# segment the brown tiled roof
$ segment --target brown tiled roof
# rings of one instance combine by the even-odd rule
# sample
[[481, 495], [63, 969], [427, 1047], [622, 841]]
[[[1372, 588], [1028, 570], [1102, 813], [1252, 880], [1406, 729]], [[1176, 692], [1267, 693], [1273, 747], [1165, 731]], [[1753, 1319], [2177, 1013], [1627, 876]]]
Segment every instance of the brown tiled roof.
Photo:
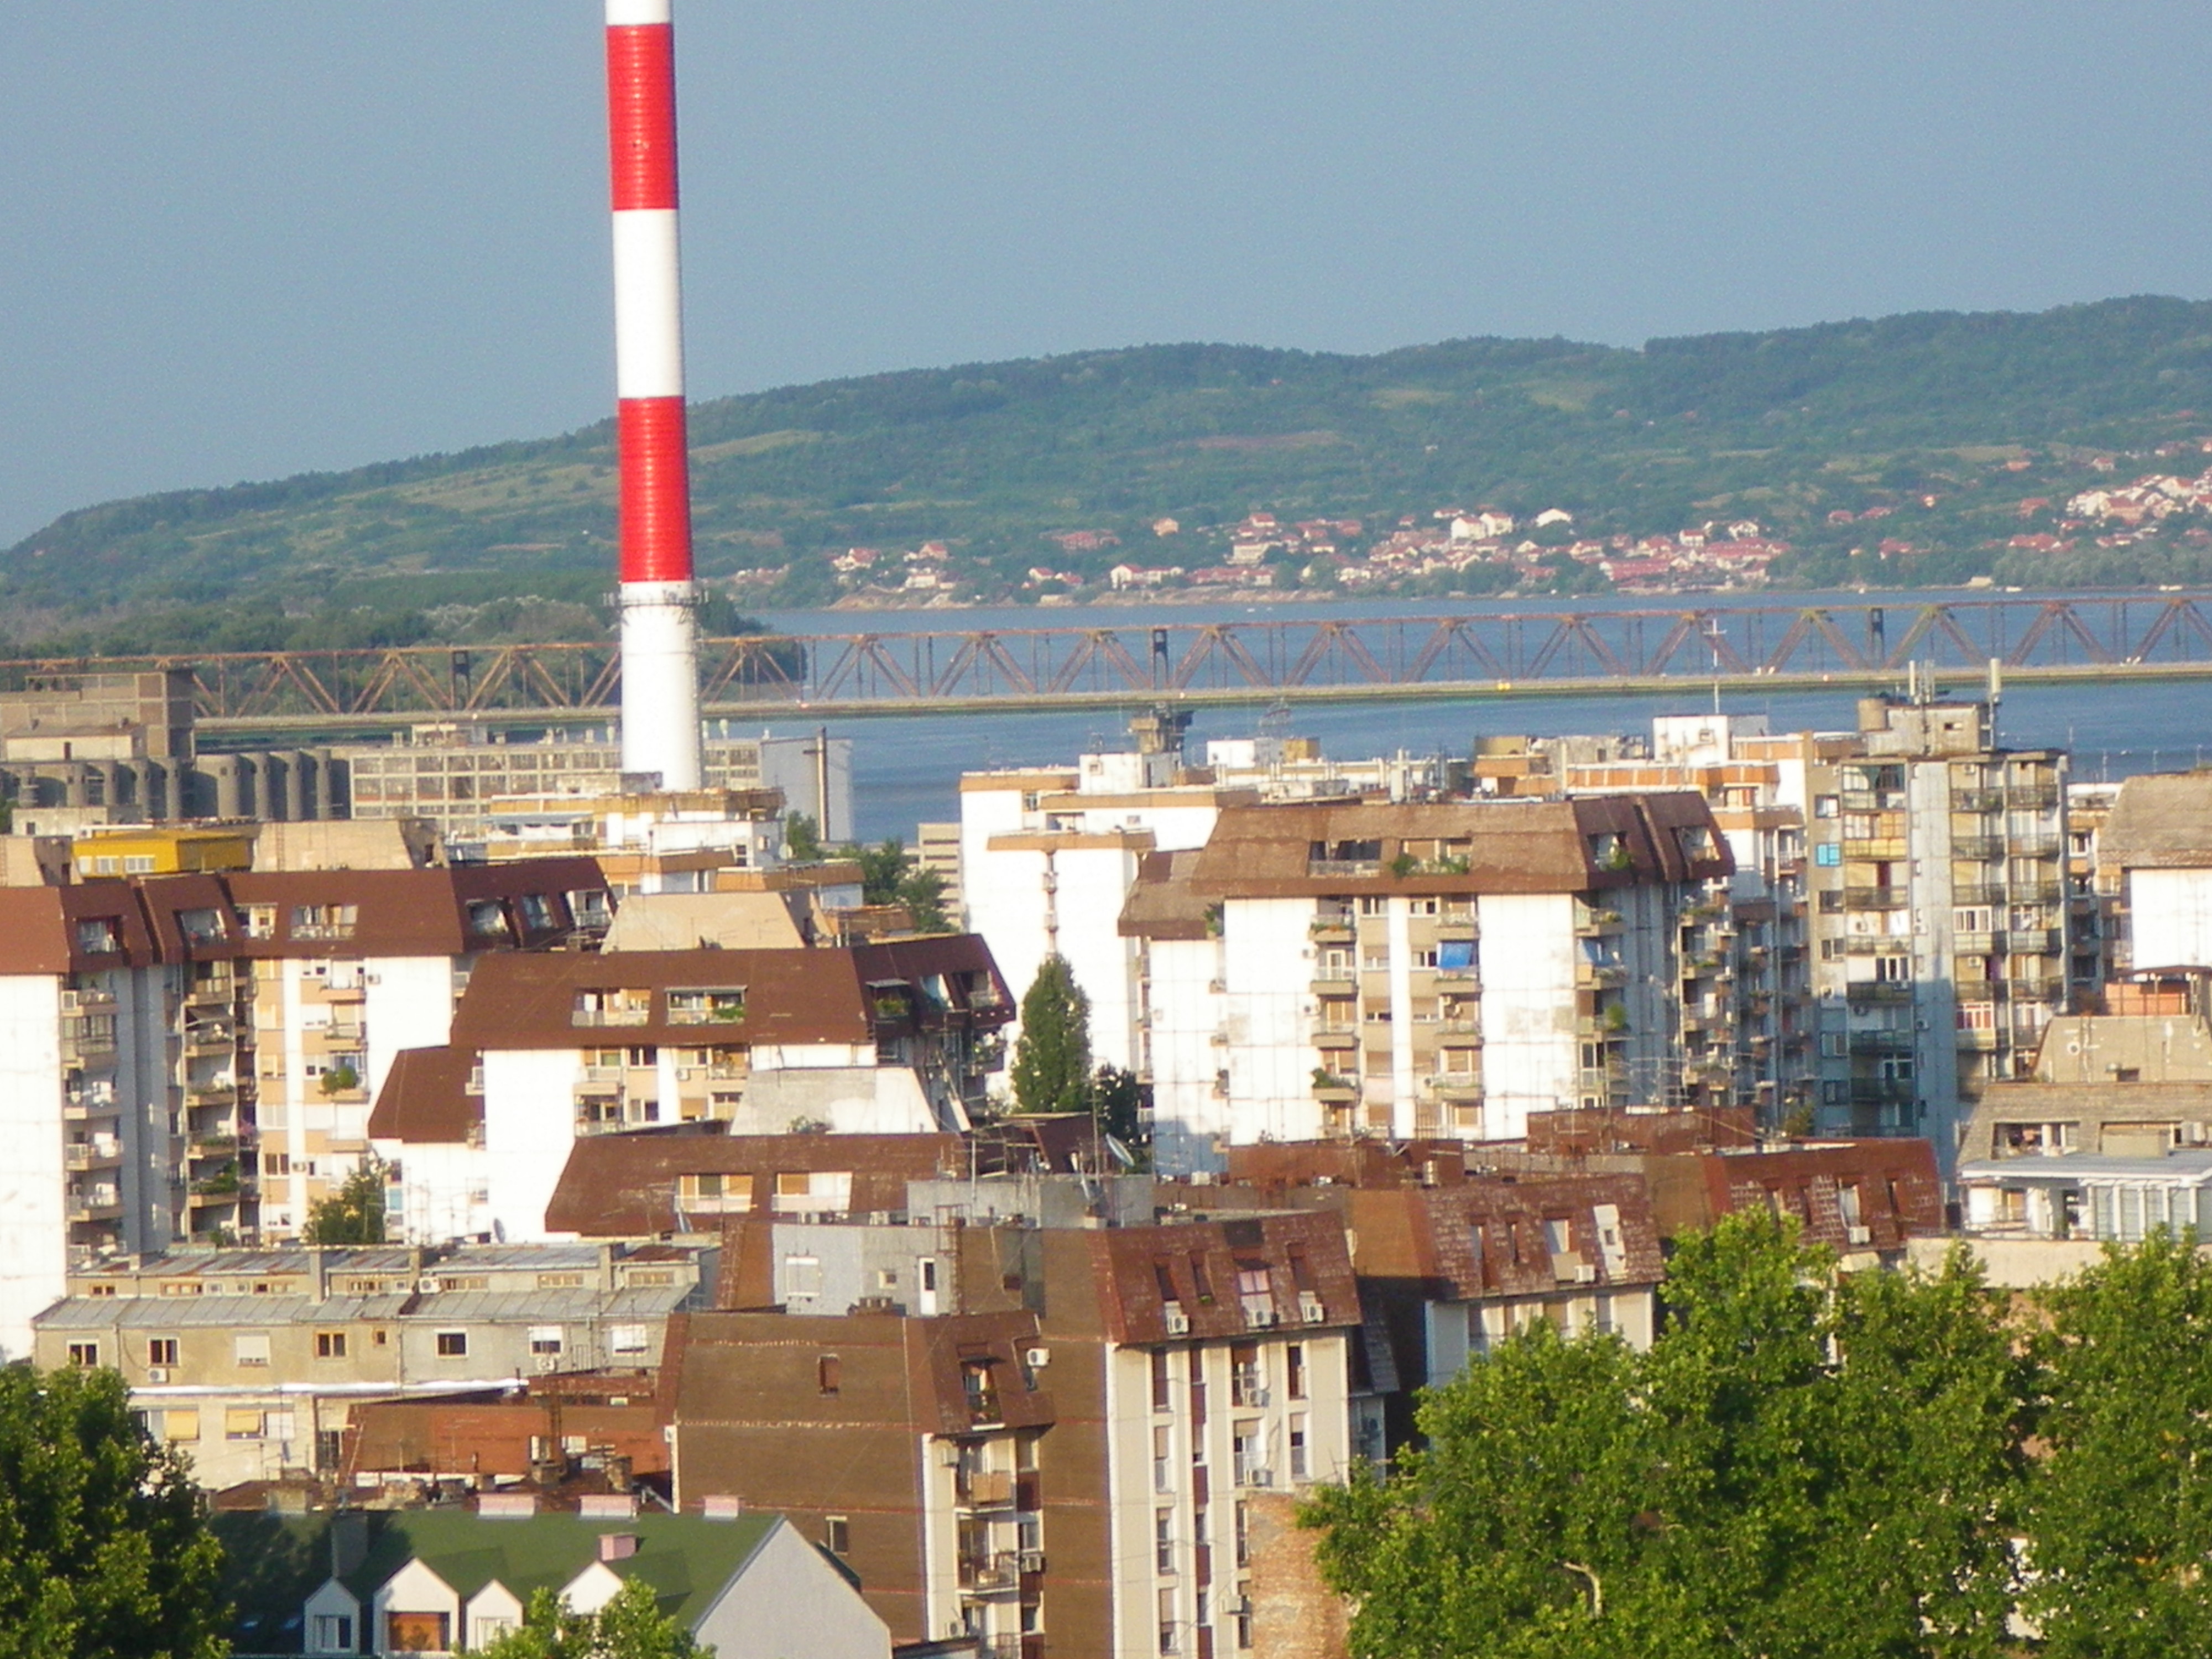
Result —
[[2100, 862], [2115, 868], [2212, 868], [2212, 769], [2182, 774], [2141, 775], [2126, 779], [2098, 838]]
[[1211, 928], [1211, 902], [1198, 893], [1192, 882], [1201, 854], [1195, 850], [1146, 853], [1140, 860], [1137, 876], [1121, 910], [1118, 929], [1122, 937], [1168, 940], [1190, 940], [1206, 938]]
[[[1579, 1285], [1644, 1285], [1656, 1284], [1664, 1271], [1658, 1234], [1644, 1183], [1634, 1176], [1588, 1175], [1538, 1178], [1478, 1178], [1449, 1188], [1367, 1190], [1353, 1194], [1350, 1216], [1360, 1242], [1359, 1271], [1367, 1278], [1419, 1278], [1435, 1299], [1475, 1300], [1488, 1297], [1555, 1294]], [[1603, 1204], [1615, 1209], [1621, 1250], [1618, 1268], [1601, 1248], [1595, 1209]], [[1560, 1259], [1551, 1252], [1545, 1222], [1566, 1222], [1569, 1255]]]
[[[1203, 899], [1383, 891], [1428, 894], [1577, 892], [1641, 883], [1710, 878], [1731, 873], [1732, 863], [1705, 799], [1692, 792], [1505, 802], [1282, 805], [1228, 809], [1223, 812], [1192, 873], [1192, 886]], [[1388, 873], [1407, 842], [1464, 839], [1471, 842], [1466, 873]], [[1345, 842], [1379, 844], [1376, 874], [1315, 870], [1315, 848], [1328, 860]], [[1620, 868], [1600, 865], [1591, 842], [1601, 834], [1617, 836], [1625, 859]], [[1694, 859], [1686, 853], [1680, 831], [1703, 830], [1706, 851]]]
[[[119, 880], [96, 880], [70, 886], [0, 888], [0, 975], [53, 975], [149, 964], [156, 960], [154, 941], [131, 884]], [[79, 924], [103, 921], [112, 923], [117, 951], [101, 952], [84, 950]]]
[[[1342, 1222], [1334, 1212], [1279, 1213], [1104, 1231], [1083, 1235], [1093, 1259], [1106, 1334], [1116, 1343], [1149, 1345], [1182, 1338], [1231, 1338], [1257, 1328], [1358, 1326], [1361, 1314]], [[1255, 1264], [1267, 1267], [1273, 1320], [1257, 1326], [1248, 1316], [1238, 1293], [1239, 1269]], [[1188, 1329], [1170, 1330], [1166, 1316], [1170, 1285]], [[1322, 1318], [1308, 1322], [1302, 1307], [1301, 1291], [1319, 1297]]]
[[477, 1058], [473, 1050], [446, 1046], [398, 1051], [369, 1117], [368, 1133], [371, 1139], [396, 1140], [411, 1144], [463, 1144], [483, 1122], [483, 1095], [471, 1092], [469, 1085]]
[[[966, 1170], [965, 1145], [959, 1135], [807, 1134], [736, 1136], [704, 1133], [654, 1132], [589, 1136], [576, 1142], [545, 1212], [547, 1230], [595, 1237], [642, 1237], [675, 1231], [677, 1192], [680, 1176], [703, 1174], [752, 1176], [754, 1213], [767, 1215], [771, 1210], [777, 1172], [852, 1171], [854, 1179], [850, 1207], [860, 1212], [903, 1210], [907, 1181]], [[696, 1224], [711, 1224], [708, 1218], [690, 1218]]]
[[[605, 890], [606, 883], [595, 859], [573, 856], [429, 868], [239, 872], [225, 879], [237, 905], [269, 904], [276, 907], [276, 936], [252, 941], [246, 954], [259, 957], [327, 956], [336, 948], [350, 956], [453, 955], [507, 945], [541, 946], [561, 942], [574, 928], [567, 894]], [[352, 904], [358, 913], [351, 933], [342, 942], [323, 936], [292, 937], [294, 906]], [[485, 934], [471, 928], [470, 905], [488, 902], [501, 904], [507, 931], [504, 936]], [[534, 926], [520, 901], [532, 894], [547, 902], [549, 921]]]
[[[453, 1042], [475, 1049], [571, 1049], [603, 1042], [643, 1044], [862, 1044], [873, 1041], [884, 1019], [878, 999], [883, 988], [942, 980], [947, 1006], [922, 1013], [924, 1024], [940, 1019], [994, 1028], [1011, 1017], [1012, 1000], [981, 939], [971, 934], [849, 947], [489, 956], [479, 963], [455, 1015]], [[708, 1024], [671, 1022], [666, 993], [685, 988], [743, 990], [742, 1017]], [[650, 1000], [643, 1021], [626, 1024], [577, 1023], [579, 994], [619, 990], [647, 993]]]
[[[1910, 1237], [1939, 1235], [1945, 1231], [1945, 1212], [1932, 1145], [1923, 1139], [1881, 1138], [1796, 1146], [1768, 1152], [1698, 1153], [1711, 1218], [1733, 1211], [1778, 1205], [1800, 1220], [1806, 1239], [1839, 1249], [1897, 1249]], [[1864, 1239], [1851, 1238], [1841, 1207], [1841, 1188], [1856, 1187]]]

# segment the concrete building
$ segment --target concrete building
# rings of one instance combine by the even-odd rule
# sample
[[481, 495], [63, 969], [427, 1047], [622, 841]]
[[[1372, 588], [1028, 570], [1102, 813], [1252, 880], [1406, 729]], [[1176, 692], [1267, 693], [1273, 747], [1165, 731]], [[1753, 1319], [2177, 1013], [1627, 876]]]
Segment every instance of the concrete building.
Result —
[[1139, 1656], [1304, 1650], [1320, 1598], [1287, 1594], [1308, 1547], [1288, 1525], [1300, 1490], [1343, 1475], [1352, 1457], [1350, 1338], [1360, 1318], [1340, 1224], [1334, 1216], [1278, 1213], [1131, 1226], [961, 1225], [939, 1265], [943, 1314], [914, 1312], [924, 1281], [907, 1276], [853, 1311], [783, 1293], [842, 1247], [855, 1259], [912, 1227], [745, 1222], [770, 1240], [765, 1255], [733, 1241], [732, 1258], [754, 1263], [726, 1287], [725, 1299], [781, 1310], [695, 1315], [684, 1322], [675, 1424], [678, 1498], [687, 1506], [718, 1492], [783, 1510], [850, 1563], [898, 1640], [981, 1637], [994, 1653]]
[[236, 1607], [233, 1644], [239, 1652], [386, 1656], [479, 1650], [520, 1627], [534, 1590], [550, 1588], [572, 1613], [596, 1613], [633, 1579], [652, 1585], [659, 1609], [720, 1659], [890, 1659], [889, 1632], [845, 1577], [781, 1516], [729, 1512], [685, 1517], [639, 1513], [634, 1498], [589, 1498], [582, 1513], [539, 1513], [508, 1505], [475, 1511], [351, 1512], [315, 1518], [221, 1516], [216, 1526], [231, 1561], [225, 1588]]
[[858, 1135], [963, 1130], [1000, 1051], [993, 1037], [1011, 1002], [981, 939], [967, 934], [849, 947], [631, 951], [488, 958], [477, 965], [452, 1027], [452, 1047], [416, 1057], [384, 1094], [370, 1133], [401, 1171], [398, 1211], [425, 1240], [488, 1233], [514, 1239], [547, 1237], [547, 1212], [574, 1144], [581, 1138], [668, 1127], [745, 1136], [811, 1128]]
[[[467, 842], [484, 838], [489, 818], [555, 812], [580, 802], [630, 794], [623, 771], [620, 744], [610, 736], [554, 733], [535, 742], [511, 742], [469, 725], [438, 724], [416, 726], [398, 744], [350, 744], [331, 752], [350, 774], [353, 816], [364, 818], [416, 817], [428, 820], [453, 839]], [[790, 811], [807, 813], [829, 836], [849, 836], [853, 823], [850, 740], [819, 735], [737, 737], [725, 722], [705, 740], [702, 784], [708, 791], [780, 791]]]
[[68, 1294], [37, 1316], [32, 1357], [44, 1368], [109, 1366], [120, 1370], [154, 1437], [190, 1454], [198, 1482], [212, 1489], [303, 1474], [338, 1475], [349, 1413], [362, 1403], [497, 1393], [526, 1376], [610, 1370], [646, 1374], [659, 1366], [669, 1316], [712, 1299], [714, 1255], [687, 1248], [589, 1245], [475, 1247], [441, 1253], [383, 1248], [283, 1251], [216, 1250], [93, 1266], [71, 1276]]
[[1732, 862], [1702, 798], [1677, 793], [1457, 804], [1275, 805], [1230, 808], [1197, 854], [1148, 861], [1121, 923], [1139, 950], [1148, 1048], [1139, 1056], [1154, 1086], [1155, 1158], [1170, 1172], [1218, 1168], [1228, 1145], [1353, 1135], [1517, 1139], [1532, 1110], [1667, 1099], [1685, 1080], [1680, 999], [1686, 927]]
[[344, 766], [330, 750], [315, 747], [200, 754], [196, 738], [193, 674], [188, 667], [131, 672], [39, 676], [22, 690], [0, 693], [0, 797], [11, 804], [18, 833], [67, 833], [99, 824], [161, 822], [197, 817], [307, 820], [345, 817], [349, 797]]

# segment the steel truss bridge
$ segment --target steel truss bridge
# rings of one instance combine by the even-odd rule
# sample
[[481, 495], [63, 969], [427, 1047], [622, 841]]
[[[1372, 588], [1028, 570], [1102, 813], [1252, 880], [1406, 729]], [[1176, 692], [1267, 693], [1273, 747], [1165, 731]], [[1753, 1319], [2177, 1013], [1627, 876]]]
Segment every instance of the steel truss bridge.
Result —
[[[1283, 613], [1238, 622], [1150, 620], [1132, 625], [872, 630], [833, 635], [743, 636], [702, 641], [702, 700], [708, 715], [750, 720], [1117, 706], [1153, 702], [1392, 701], [1661, 690], [1715, 682], [1735, 690], [1881, 687], [1900, 682], [1911, 664], [1929, 665], [1954, 684], [1999, 661], [2010, 682], [2212, 676], [2212, 592], [2082, 598], [2002, 598], [1533, 611], [1474, 611], [1355, 619]], [[618, 712], [619, 665], [611, 641], [0, 662], [0, 688], [56, 674], [185, 667], [193, 673], [199, 719], [210, 737], [387, 733], [416, 723], [455, 720], [513, 729], [608, 720]]]

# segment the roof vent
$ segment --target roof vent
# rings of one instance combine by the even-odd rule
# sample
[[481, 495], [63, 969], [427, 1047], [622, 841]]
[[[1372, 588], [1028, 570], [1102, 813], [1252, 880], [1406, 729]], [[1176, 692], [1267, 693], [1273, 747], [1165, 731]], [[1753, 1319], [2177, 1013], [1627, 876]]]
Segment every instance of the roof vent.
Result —
[[744, 1507], [742, 1499], [735, 1496], [721, 1495], [709, 1495], [702, 1499], [702, 1512], [704, 1518], [712, 1521], [736, 1521], [742, 1515]]
[[611, 1533], [599, 1535], [598, 1541], [598, 1558], [602, 1563], [626, 1559], [636, 1554], [640, 1542], [638, 1535], [631, 1533]]
[[524, 1519], [532, 1517], [537, 1512], [537, 1498], [533, 1493], [484, 1493], [478, 1498], [477, 1512], [482, 1519]]
[[628, 1493], [584, 1494], [579, 1499], [579, 1513], [586, 1519], [634, 1519], [638, 1512], [637, 1500], [634, 1495]]

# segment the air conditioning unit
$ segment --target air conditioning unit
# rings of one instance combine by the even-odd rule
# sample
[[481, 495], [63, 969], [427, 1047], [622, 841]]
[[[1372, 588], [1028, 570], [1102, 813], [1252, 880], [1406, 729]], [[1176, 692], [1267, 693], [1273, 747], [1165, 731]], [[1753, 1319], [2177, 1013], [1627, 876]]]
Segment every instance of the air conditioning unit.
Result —
[[535, 1355], [535, 1368], [540, 1372], [552, 1372], [558, 1368], [559, 1356], [549, 1354]]
[[1050, 1357], [1049, 1349], [1037, 1347], [1027, 1349], [1024, 1357], [1026, 1364], [1032, 1369], [1042, 1368], [1048, 1364]]
[[1595, 1263], [1581, 1263], [1575, 1267], [1573, 1277], [1577, 1284], [1595, 1284], [1598, 1278], [1598, 1268]]
[[951, 1441], [939, 1441], [938, 1444], [939, 1462], [941, 1467], [951, 1469], [958, 1468], [961, 1459], [961, 1449], [957, 1443]]
[[1868, 1225], [1852, 1225], [1846, 1228], [1849, 1243], [1854, 1245], [1865, 1245], [1870, 1243], [1871, 1230]]
[[1278, 1312], [1273, 1306], [1247, 1308], [1246, 1317], [1249, 1325], [1256, 1328], [1274, 1326], [1278, 1321]]
[[435, 1276], [425, 1276], [417, 1280], [417, 1289], [419, 1292], [426, 1294], [438, 1294], [441, 1289], [441, 1282]]
[[149, 1383], [166, 1383], [169, 1379], [169, 1371], [167, 1367], [154, 1366], [147, 1370], [147, 1379]]
[[1024, 1574], [1042, 1573], [1046, 1569], [1044, 1553], [1040, 1549], [1028, 1549], [1018, 1552], [1018, 1571]]
[[1254, 1487], [1270, 1487], [1273, 1483], [1272, 1470], [1265, 1468], [1253, 1468], [1244, 1471], [1243, 1484]]
[[1170, 1304], [1164, 1309], [1164, 1318], [1165, 1328], [1170, 1335], [1187, 1334], [1191, 1328], [1188, 1313], [1178, 1305]]
[[1304, 1323], [1316, 1324], [1323, 1322], [1327, 1316], [1325, 1305], [1318, 1296], [1309, 1293], [1300, 1296], [1300, 1310]]

